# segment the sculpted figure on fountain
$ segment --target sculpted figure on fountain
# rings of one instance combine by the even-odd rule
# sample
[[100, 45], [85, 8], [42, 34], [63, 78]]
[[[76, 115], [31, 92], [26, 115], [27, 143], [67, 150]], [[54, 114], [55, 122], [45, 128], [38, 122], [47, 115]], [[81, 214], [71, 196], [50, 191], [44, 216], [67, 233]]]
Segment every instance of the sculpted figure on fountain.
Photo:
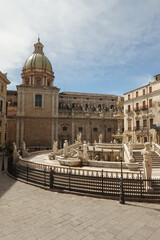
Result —
[[[151, 179], [152, 173], [152, 159], [151, 157], [152, 153], [150, 149], [150, 145], [151, 146], [149, 142], [147, 142], [143, 145], [145, 145], [145, 147], [146, 148], [142, 149], [141, 153], [143, 156], [143, 163], [144, 179], [148, 180]], [[151, 186], [151, 181], [146, 181], [145, 187], [146, 185], [146, 191], [148, 191], [152, 189]]]

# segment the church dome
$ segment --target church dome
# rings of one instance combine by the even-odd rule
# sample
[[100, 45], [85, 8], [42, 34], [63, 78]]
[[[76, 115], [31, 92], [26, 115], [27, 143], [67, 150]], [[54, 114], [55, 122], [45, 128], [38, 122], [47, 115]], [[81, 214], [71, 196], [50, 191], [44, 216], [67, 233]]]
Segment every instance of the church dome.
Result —
[[24, 70], [28, 70], [34, 68], [47, 70], [51, 72], [52, 72], [52, 66], [50, 62], [46, 56], [44, 55], [43, 50], [43, 44], [41, 43], [39, 38], [38, 37], [38, 41], [35, 45], [34, 43], [35, 51], [33, 53], [26, 61], [23, 68]]

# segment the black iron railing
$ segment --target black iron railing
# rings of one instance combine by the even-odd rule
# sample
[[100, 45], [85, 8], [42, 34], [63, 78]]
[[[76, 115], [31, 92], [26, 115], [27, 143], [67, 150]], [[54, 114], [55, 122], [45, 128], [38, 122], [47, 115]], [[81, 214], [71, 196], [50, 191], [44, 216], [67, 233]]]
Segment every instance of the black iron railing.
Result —
[[[36, 185], [45, 187], [45, 188], [66, 190], [68, 191], [85, 193], [95, 195], [107, 196], [111, 198], [119, 198], [120, 192], [120, 178], [104, 177], [103, 170], [101, 176], [90, 176], [78, 175], [72, 174], [70, 170], [66, 173], [62, 173], [54, 171], [51, 167], [50, 170], [45, 169], [43, 170], [35, 169], [28, 166], [23, 166], [18, 164], [14, 164], [10, 159], [8, 162], [8, 173], [18, 179], [21, 179], [28, 182], [36, 184]], [[140, 178], [136, 179], [123, 178], [123, 185], [124, 195], [125, 199], [142, 199], [147, 200], [156, 199], [160, 199], [160, 179], [153, 179], [147, 180], [143, 180], [140, 173]], [[152, 188], [152, 191], [146, 191], [145, 186], [147, 181], [149, 181]]]

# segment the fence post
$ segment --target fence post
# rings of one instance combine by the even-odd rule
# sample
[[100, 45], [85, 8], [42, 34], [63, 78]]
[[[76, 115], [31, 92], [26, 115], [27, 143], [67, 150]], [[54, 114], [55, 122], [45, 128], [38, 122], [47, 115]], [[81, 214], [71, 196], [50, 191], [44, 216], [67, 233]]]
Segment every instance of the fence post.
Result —
[[27, 183], [28, 181], [28, 173], [29, 169], [28, 168], [28, 163], [27, 166]]
[[141, 199], [142, 197], [142, 182], [141, 169], [140, 171], [140, 187]]
[[69, 191], [70, 189], [70, 178], [71, 170], [69, 166], [69, 168]]
[[53, 171], [51, 166], [50, 171], [50, 189], [53, 189]]
[[102, 195], [103, 193], [103, 168], [102, 171], [102, 175], [101, 173], [102, 177]]
[[46, 169], [44, 167], [44, 186], [46, 186]]

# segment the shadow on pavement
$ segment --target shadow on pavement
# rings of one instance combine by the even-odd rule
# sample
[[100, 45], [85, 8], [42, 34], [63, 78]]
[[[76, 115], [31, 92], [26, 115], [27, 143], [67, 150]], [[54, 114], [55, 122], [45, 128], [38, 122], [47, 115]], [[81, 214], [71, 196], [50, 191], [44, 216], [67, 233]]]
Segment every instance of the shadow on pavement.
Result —
[[14, 185], [16, 181], [7, 175], [7, 164], [8, 160], [6, 156], [4, 159], [4, 171], [2, 171], [2, 164], [3, 156], [0, 152], [0, 198]]

